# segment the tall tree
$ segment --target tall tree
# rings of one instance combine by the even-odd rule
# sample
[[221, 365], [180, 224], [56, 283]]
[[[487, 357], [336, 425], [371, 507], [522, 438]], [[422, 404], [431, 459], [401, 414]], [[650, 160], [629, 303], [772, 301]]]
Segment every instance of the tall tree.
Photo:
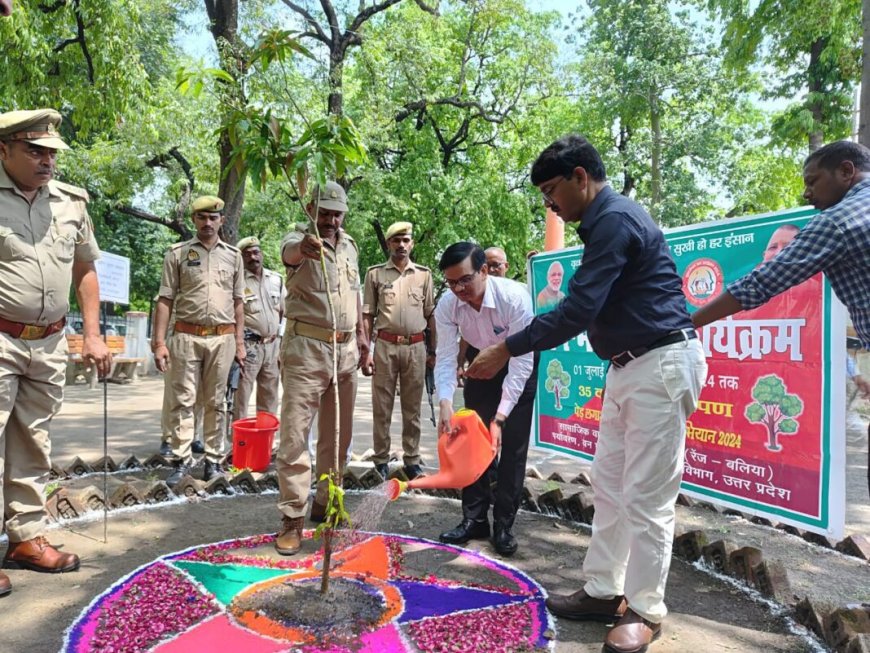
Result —
[[[374, 17], [404, 0], [384, 0], [369, 4], [364, 0], [360, 0], [356, 14], [339, 16], [339, 11], [332, 0], [319, 0], [319, 12], [313, 8], [314, 2], [310, 0], [282, 0], [283, 4], [292, 10], [304, 21], [307, 31], [300, 35], [304, 38], [312, 39], [326, 46], [328, 53], [328, 79], [329, 93], [327, 99], [327, 112], [331, 115], [343, 115], [343, 102], [344, 68], [349, 49], [363, 44], [363, 26]], [[415, 4], [422, 10], [433, 14], [437, 13], [437, 3], [431, 6], [422, 0], [414, 0]]]
[[622, 177], [621, 192], [627, 195], [636, 193], [657, 220], [670, 225], [696, 221], [707, 216], [714, 208], [704, 181], [705, 174], [714, 171], [721, 156], [721, 149], [733, 136], [735, 114], [746, 113], [745, 93], [752, 79], [725, 71], [719, 50], [705, 35], [705, 31], [686, 10], [674, 11], [666, 0], [591, 0], [591, 17], [584, 27], [583, 58], [578, 70], [587, 93], [577, 111], [602, 124], [593, 130], [608, 143]]
[[[527, 184], [528, 167], [535, 154], [577, 116], [557, 121], [550, 98], [564, 92], [551, 31], [556, 26], [557, 14], [532, 12], [522, 0], [472, 0], [443, 6], [439, 17], [422, 14], [409, 4], [398, 8], [369, 25], [366, 42], [350, 67], [346, 110], [365, 134], [377, 169], [369, 171], [353, 184], [354, 219], [359, 226], [376, 219], [384, 223], [409, 218], [415, 223], [416, 259], [432, 267], [448, 242], [471, 238], [488, 245], [504, 246], [517, 274], [522, 274], [525, 252], [537, 246], [538, 226], [529, 227], [530, 214], [541, 213], [533, 219], [543, 219], [543, 206]], [[383, 258], [373, 238], [362, 241], [361, 259], [366, 265], [378, 262]]]
[[216, 45], [221, 68], [228, 75], [218, 80], [218, 94], [223, 117], [218, 139], [218, 145], [221, 173], [218, 194], [225, 202], [225, 222], [222, 228], [222, 238], [233, 244], [238, 241], [239, 225], [245, 194], [246, 172], [243, 160], [236, 158], [235, 165], [231, 165], [234, 148], [228, 126], [235, 118], [232, 114], [247, 103], [241, 80], [247, 72], [247, 49], [239, 35], [239, 0], [204, 0], [210, 23], [210, 29]]
[[791, 142], [805, 141], [810, 153], [827, 141], [849, 135], [852, 122], [852, 90], [860, 78], [861, 0], [762, 0], [756, 4], [738, 0], [709, 0], [709, 6], [724, 19], [726, 27], [722, 41], [729, 53], [729, 61], [736, 66], [746, 68], [761, 62], [776, 72], [780, 78], [768, 88], [767, 97], [790, 98], [800, 96], [779, 117], [773, 126], [780, 137]]

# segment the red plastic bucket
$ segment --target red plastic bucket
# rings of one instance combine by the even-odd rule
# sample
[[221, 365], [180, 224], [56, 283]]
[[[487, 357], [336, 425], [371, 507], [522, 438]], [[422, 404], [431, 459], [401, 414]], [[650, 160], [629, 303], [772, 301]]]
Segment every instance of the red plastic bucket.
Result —
[[257, 413], [256, 417], [237, 420], [233, 424], [233, 440], [232, 463], [234, 467], [241, 469], [246, 468], [258, 472], [264, 472], [269, 467], [274, 436], [279, 426], [279, 419], [270, 413], [262, 411]]

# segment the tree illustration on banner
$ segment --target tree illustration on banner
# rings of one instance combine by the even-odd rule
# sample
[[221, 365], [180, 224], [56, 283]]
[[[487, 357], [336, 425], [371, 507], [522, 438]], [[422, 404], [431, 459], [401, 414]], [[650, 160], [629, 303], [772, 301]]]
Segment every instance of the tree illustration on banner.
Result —
[[751, 392], [751, 396], [756, 401], [745, 408], [745, 416], [750, 422], [759, 423], [766, 427], [768, 435], [768, 441], [765, 446], [770, 451], [777, 452], [783, 450], [778, 438], [782, 435], [790, 436], [797, 432], [800, 423], [795, 418], [801, 414], [803, 409], [803, 403], [799, 396], [794, 394], [788, 394], [784, 381], [776, 375], [768, 375], [758, 379]]
[[547, 379], [545, 383], [545, 387], [546, 391], [553, 394], [555, 398], [555, 410], [561, 410], [562, 406], [561, 399], [568, 398], [571, 379], [569, 374], [563, 370], [560, 360], [553, 360], [548, 364], [547, 371]]

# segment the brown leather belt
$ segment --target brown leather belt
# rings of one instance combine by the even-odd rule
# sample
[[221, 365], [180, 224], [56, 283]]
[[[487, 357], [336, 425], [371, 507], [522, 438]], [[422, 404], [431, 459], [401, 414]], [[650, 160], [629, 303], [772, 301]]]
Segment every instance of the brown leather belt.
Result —
[[[288, 334], [293, 335], [297, 335], [314, 339], [328, 343], [333, 343], [333, 330], [295, 320], [288, 320]], [[350, 340], [353, 335], [353, 331], [335, 331], [336, 342], [342, 344]]]
[[0, 331], [16, 338], [27, 340], [38, 340], [63, 330], [66, 322], [65, 317], [56, 322], [46, 325], [33, 325], [16, 322], [0, 318]]
[[423, 342], [425, 338], [425, 334], [422, 332], [408, 336], [398, 335], [387, 332], [380, 330], [382, 331], [378, 331], [378, 339], [384, 340], [396, 344], [404, 344], [411, 345]]
[[213, 326], [205, 326], [176, 320], [174, 330], [176, 332], [199, 336], [232, 335], [235, 331], [235, 324], [224, 324]]

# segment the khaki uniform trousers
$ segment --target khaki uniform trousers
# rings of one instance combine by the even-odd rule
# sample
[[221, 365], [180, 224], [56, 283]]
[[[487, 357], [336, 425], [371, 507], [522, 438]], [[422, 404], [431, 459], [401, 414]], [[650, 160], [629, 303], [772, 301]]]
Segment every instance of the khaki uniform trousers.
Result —
[[[161, 442], [172, 442], [171, 418], [170, 418], [172, 402], [171, 381], [171, 375], [167, 372], [164, 376], [164, 390], [161, 417]], [[202, 438], [203, 406], [201, 386], [198, 386], [194, 412], [195, 432], [195, 437]]]
[[340, 482], [352, 434], [353, 418], [357, 387], [358, 351], [355, 337], [338, 346], [338, 380], [332, 379], [332, 344], [297, 335], [283, 337], [282, 350], [282, 370], [283, 398], [281, 410], [280, 439], [276, 460], [280, 494], [278, 508], [285, 516], [293, 518], [304, 516], [311, 484], [311, 464], [307, 443], [315, 413], [319, 413], [315, 476], [318, 481], [315, 502], [325, 506], [329, 497], [327, 482], [319, 482], [321, 475], [332, 473], [335, 456], [335, 392], [337, 388], [340, 403], [339, 428], [338, 474]]
[[246, 342], [246, 358], [244, 370], [244, 374], [240, 379], [233, 406], [233, 421], [247, 417], [247, 410], [252, 392], [256, 383], [256, 411], [266, 411], [278, 417], [279, 401], [278, 391], [280, 374], [278, 360], [280, 343], [277, 339], [267, 344], [260, 342]]
[[0, 332], [0, 481], [0, 500], [3, 506], [5, 528], [11, 542], [25, 541], [41, 535], [46, 525], [44, 488], [51, 468], [49, 430], [51, 421], [60, 409], [62, 404], [68, 348], [65, 336], [61, 332], [38, 340], [22, 340]]
[[372, 459], [375, 464], [388, 463], [391, 443], [390, 432], [397, 382], [401, 383], [400, 398], [402, 413], [402, 430], [403, 460], [405, 465], [414, 465], [420, 463], [419, 446], [421, 431], [421, 405], [425, 382], [426, 348], [424, 341], [412, 345], [393, 343], [378, 338], [374, 348], [374, 358], [375, 370], [372, 381], [373, 427], [373, 442], [375, 454]]
[[191, 448], [195, 431], [195, 410], [198, 389], [201, 385], [201, 399], [203, 406], [202, 428], [206, 459], [217, 463], [224, 454], [226, 409], [226, 389], [229, 372], [235, 353], [235, 335], [199, 336], [175, 332], [169, 342], [170, 361], [169, 373], [169, 413], [168, 426], [172, 436], [173, 454], [186, 463], [192, 460]]
[[607, 373], [599, 436], [592, 471], [595, 510], [590, 544], [584, 560], [585, 590], [591, 597], [608, 598], [624, 594], [630, 608], [645, 619], [659, 624], [667, 614], [664, 597], [670, 564], [675, 523], [675, 505], [683, 473], [686, 421], [695, 409], [707, 376], [707, 366], [701, 343], [695, 339], [656, 349], [632, 361], [621, 369], [611, 366]]

